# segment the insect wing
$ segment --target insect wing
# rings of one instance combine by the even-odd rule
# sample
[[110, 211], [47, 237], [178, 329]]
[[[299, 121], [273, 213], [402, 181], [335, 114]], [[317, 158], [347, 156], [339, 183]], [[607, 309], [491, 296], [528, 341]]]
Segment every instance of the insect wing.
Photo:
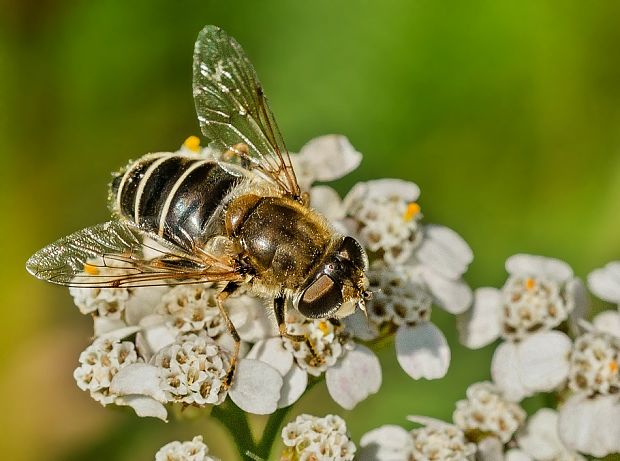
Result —
[[193, 91], [197, 113], [203, 134], [207, 137], [220, 149], [234, 154], [252, 168], [261, 172], [285, 193], [295, 198], [300, 198], [300, 190], [291, 162], [290, 157], [263, 92], [260, 82], [252, 65], [238, 42], [217, 26], [206, 26], [200, 33], [196, 42], [194, 54], [193, 83]]
[[212, 281], [237, 280], [239, 277], [231, 265], [223, 263], [217, 264], [214, 257], [210, 260], [193, 256], [163, 240], [132, 225], [111, 221], [84, 229], [65, 237], [35, 253], [27, 262], [26, 266], [28, 271], [37, 278], [61, 285], [83, 287], [130, 287], [183, 284]]

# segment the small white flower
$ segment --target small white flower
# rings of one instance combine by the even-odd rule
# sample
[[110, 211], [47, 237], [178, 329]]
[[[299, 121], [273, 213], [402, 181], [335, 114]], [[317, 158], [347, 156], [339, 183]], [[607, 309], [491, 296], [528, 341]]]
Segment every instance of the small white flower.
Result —
[[257, 342], [246, 357], [263, 361], [279, 371], [284, 380], [279, 407], [291, 406], [303, 393], [308, 383], [308, 375], [319, 376], [325, 372], [327, 386], [332, 398], [344, 408], [351, 409], [360, 401], [377, 392], [381, 383], [381, 369], [378, 359], [372, 351], [353, 342], [345, 330], [343, 325], [326, 320], [315, 320], [305, 318], [295, 311], [289, 311], [287, 318], [288, 333], [306, 336], [311, 344], [312, 349], [304, 342], [299, 342], [286, 338], [275, 337]]
[[424, 426], [408, 432], [399, 426], [387, 425], [373, 430], [363, 435], [360, 444], [359, 461], [406, 461], [410, 460], [431, 461], [437, 460], [452, 461], [474, 461], [476, 453], [476, 445], [467, 440], [464, 433], [456, 426], [431, 418], [412, 416], [410, 420]]
[[490, 382], [480, 382], [471, 385], [467, 390], [467, 400], [461, 400], [457, 402], [453, 417], [454, 423], [467, 434], [483, 433], [495, 436], [505, 443], [509, 441], [514, 433], [525, 420], [526, 413], [520, 406], [505, 399], [498, 388]]
[[419, 196], [420, 190], [416, 184], [396, 179], [382, 179], [373, 181], [357, 183], [343, 200], [347, 226], [351, 232], [359, 238], [361, 242], [370, 252], [385, 260], [389, 264], [395, 264], [402, 263], [410, 257], [413, 250], [421, 242], [420, 207], [415, 202]]
[[469, 347], [474, 348], [485, 346], [500, 336], [507, 340], [516, 341], [522, 340], [535, 333], [552, 329], [567, 319], [573, 310], [583, 310], [584, 298], [582, 294], [584, 290], [582, 282], [573, 276], [571, 268], [565, 263], [556, 259], [530, 255], [522, 254], [510, 257], [506, 262], [506, 269], [510, 276], [502, 289], [484, 288], [476, 290], [474, 303], [470, 311], [459, 317], [459, 329], [462, 343]]
[[595, 270], [588, 275], [588, 284], [591, 290], [595, 295], [604, 300], [610, 302], [620, 305], [620, 261], [609, 262], [604, 268], [602, 268]]
[[155, 456], [155, 461], [218, 461], [218, 459], [208, 455], [208, 447], [203, 441], [202, 436], [196, 436], [190, 441], [181, 442], [177, 441], [170, 442], [159, 449]]
[[153, 402], [165, 403], [172, 402], [198, 406], [217, 405], [223, 402], [227, 395], [244, 411], [257, 414], [268, 414], [275, 411], [280, 397], [283, 380], [277, 371], [265, 363], [254, 360], [241, 359], [236, 366], [236, 370], [232, 384], [229, 389], [227, 382], [231, 353], [205, 334], [191, 334], [179, 336], [174, 343], [160, 350], [153, 358], [150, 364], [137, 363], [126, 367], [113, 378], [110, 388], [115, 394], [124, 398], [116, 403], [131, 405], [127, 398], [140, 396], [150, 398], [150, 407], [138, 415], [143, 416], [155, 416], [165, 420], [165, 410]]
[[579, 393], [570, 398], [560, 407], [558, 424], [560, 437], [567, 448], [597, 457], [603, 457], [609, 454], [620, 452], [620, 395], [616, 394], [606, 395], [599, 395], [595, 397], [589, 397], [583, 393]]
[[303, 146], [298, 154], [290, 154], [298, 182], [302, 190], [310, 190], [310, 186], [317, 181], [325, 182], [341, 178], [358, 167], [361, 162], [362, 155], [356, 151], [345, 136], [339, 135], [325, 135], [313, 139]]
[[619, 370], [620, 356], [620, 338], [598, 331], [590, 331], [576, 338], [570, 359], [569, 388], [578, 393], [584, 393], [590, 396], [598, 394], [615, 394], [620, 392], [620, 374]]
[[228, 352], [223, 350], [210, 338], [205, 335], [190, 334], [180, 336], [175, 343], [160, 350], [154, 358], [153, 364], [161, 369], [162, 383], [162, 388], [166, 394], [168, 401], [179, 402], [201, 406], [209, 404], [221, 404], [227, 395], [226, 380], [226, 375], [230, 365], [230, 356]]
[[528, 455], [538, 461], [585, 461], [585, 458], [577, 453], [570, 450], [564, 445], [560, 439], [558, 429], [558, 424], [559, 416], [557, 411], [547, 408], [542, 408], [528, 418], [527, 424], [517, 433], [516, 437], [519, 447]]
[[170, 316], [172, 324], [180, 333], [198, 332], [205, 330], [210, 338], [216, 338], [228, 329], [220, 313], [215, 300], [219, 291], [210, 284], [197, 284], [195, 285], [180, 285], [173, 287], [162, 297], [159, 309], [162, 314]]
[[[320, 211], [329, 211], [327, 215], [330, 219], [340, 221], [349, 232], [356, 236], [369, 252], [371, 257], [379, 258], [390, 266], [397, 266], [415, 281], [425, 287], [438, 305], [452, 313], [464, 312], [471, 303], [472, 297], [471, 288], [461, 279], [473, 258], [472, 251], [464, 240], [449, 228], [437, 225], [422, 225], [420, 208], [416, 201], [420, 192], [416, 184], [396, 179], [383, 179], [356, 184], [342, 201], [342, 212], [337, 212], [333, 204], [319, 206]], [[333, 196], [330, 201], [337, 200]]]
[[446, 375], [450, 361], [450, 350], [444, 335], [435, 325], [430, 322], [432, 298], [423, 287], [415, 283], [400, 270], [386, 267], [381, 264], [373, 267], [368, 274], [370, 283], [369, 288], [373, 293], [373, 298], [366, 303], [368, 319], [359, 311], [344, 320], [354, 335], [364, 340], [371, 340], [385, 334], [396, 332], [395, 346], [399, 363], [405, 372], [413, 378], [437, 379]]
[[322, 418], [305, 414], [302, 414], [283, 428], [281, 434], [283, 442], [286, 447], [281, 456], [281, 461], [353, 461], [356, 450], [355, 444], [349, 438], [344, 420], [337, 415], [328, 415]]
[[117, 339], [101, 338], [96, 340], [81, 353], [79, 358], [80, 366], [74, 370], [74, 377], [79, 387], [83, 390], [88, 390], [92, 398], [104, 405], [114, 402], [116, 395], [109, 390], [112, 380], [119, 370], [137, 362], [138, 358], [133, 343], [127, 341], [121, 342]]

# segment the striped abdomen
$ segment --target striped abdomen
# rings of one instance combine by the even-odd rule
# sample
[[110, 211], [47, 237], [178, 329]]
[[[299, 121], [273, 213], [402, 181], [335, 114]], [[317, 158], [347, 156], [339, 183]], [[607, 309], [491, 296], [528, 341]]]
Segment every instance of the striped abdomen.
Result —
[[178, 244], [187, 249], [191, 249], [192, 245], [204, 243], [209, 235], [207, 229], [215, 216], [218, 207], [234, 186], [238, 184], [241, 178], [228, 173], [213, 161], [198, 157], [165, 153], [147, 155], [130, 165], [115, 177], [111, 185], [111, 207], [113, 211], [136, 223], [144, 230], [156, 233], [165, 239]]

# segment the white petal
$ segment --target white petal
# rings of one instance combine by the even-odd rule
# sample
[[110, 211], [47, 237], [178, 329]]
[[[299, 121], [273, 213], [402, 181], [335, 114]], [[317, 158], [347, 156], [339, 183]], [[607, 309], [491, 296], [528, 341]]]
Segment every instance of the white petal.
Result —
[[278, 403], [278, 408], [286, 407], [291, 405], [299, 399], [303, 394], [307, 386], [308, 379], [308, 375], [306, 371], [295, 365], [289, 371], [284, 377], [284, 382], [281, 393], [280, 399]]
[[456, 280], [450, 280], [431, 270], [423, 266], [420, 274], [427, 285], [437, 304], [451, 314], [459, 314], [464, 312], [472, 304], [473, 296], [471, 289], [462, 279]]
[[97, 337], [104, 335], [104, 334], [119, 330], [127, 326], [122, 319], [114, 319], [104, 316], [94, 316], [94, 336]]
[[168, 287], [142, 287], [138, 288], [135, 288], [125, 307], [125, 320], [130, 325], [135, 325], [139, 323], [142, 318], [155, 313], [163, 295], [171, 289]]
[[477, 349], [489, 344], [499, 337], [501, 330], [500, 314], [501, 312], [501, 294], [500, 290], [489, 287], [477, 288], [474, 293], [474, 300], [472, 308], [457, 317], [457, 326], [461, 343], [470, 348]]
[[369, 199], [389, 197], [398, 197], [407, 202], [412, 202], [418, 199], [420, 194], [420, 189], [415, 183], [398, 179], [386, 178], [384, 179], [373, 180], [365, 183], [367, 187], [366, 192]]
[[455, 427], [454, 425], [446, 422], [442, 420], [426, 416], [418, 415], [408, 415], [406, 419], [417, 424], [424, 426], [428, 426], [451, 427]]
[[265, 340], [258, 341], [252, 348], [245, 358], [259, 360], [268, 364], [274, 368], [284, 377], [290, 370], [293, 364], [293, 355], [288, 350], [284, 348], [282, 339], [279, 336]]
[[342, 177], [357, 168], [361, 162], [362, 158], [362, 154], [356, 151], [345, 136], [339, 135], [324, 135], [311, 140], [302, 147], [298, 155], [302, 157], [302, 161], [307, 164], [318, 181], [331, 181]]
[[272, 414], [277, 408], [278, 402], [280, 398], [281, 389], [283, 385], [283, 378], [277, 370], [263, 362], [257, 360], [247, 359], [243, 359], [238, 362], [235, 378], [230, 390], [229, 395], [234, 403], [241, 409], [247, 412], [255, 414]]
[[345, 210], [342, 204], [342, 201], [337, 191], [331, 187], [323, 185], [311, 187], [310, 196], [310, 206], [314, 209], [318, 211], [333, 223], [344, 218], [345, 214]]
[[569, 325], [571, 333], [576, 336], [579, 334], [579, 328], [578, 324], [580, 320], [587, 317], [590, 309], [590, 299], [584, 284], [580, 278], [575, 277], [568, 281], [566, 288], [568, 296], [573, 298], [575, 302], [575, 305], [573, 309], [569, 314]]
[[539, 332], [528, 337], [517, 346], [519, 359], [518, 368], [524, 385], [531, 393], [551, 391], [563, 383], [568, 376], [569, 368], [568, 357], [572, 347], [572, 342], [566, 334], [558, 331]]
[[608, 264], [603, 268], [595, 270], [588, 275], [588, 284], [591, 290], [595, 295], [604, 300], [618, 304], [620, 304], [620, 261], [616, 261]]
[[378, 359], [372, 351], [364, 346], [356, 344], [354, 349], [347, 352], [343, 358], [337, 362], [335, 366], [328, 368], [325, 375], [328, 390], [333, 399], [344, 408], [349, 410], [354, 408], [358, 403], [379, 390], [382, 379], [381, 367]]
[[167, 410], [163, 404], [149, 397], [141, 395], [130, 395], [117, 398], [114, 402], [118, 405], [130, 406], [139, 417], [154, 417], [167, 422]]
[[600, 396], [590, 399], [582, 395], [572, 396], [560, 409], [559, 422], [559, 431], [561, 439], [567, 447], [580, 452], [598, 457], [602, 457], [612, 453], [620, 452], [620, 404], [617, 395]]
[[568, 356], [572, 346], [570, 339], [564, 333], [556, 331], [548, 331], [534, 334], [519, 343], [505, 342], [498, 346], [493, 356], [491, 370], [494, 381], [502, 390], [507, 400], [518, 401], [537, 392], [550, 391], [554, 389], [564, 382], [568, 375], [569, 367]]
[[424, 228], [424, 237], [420, 246], [415, 253], [418, 260], [438, 273], [449, 279], [456, 280], [467, 270], [467, 268], [473, 259], [473, 252], [466, 242], [454, 231], [444, 226], [436, 225], [426, 225]]
[[160, 388], [161, 379], [160, 370], [158, 367], [142, 363], [135, 363], [121, 368], [113, 378], [110, 385], [110, 391], [121, 396], [126, 395], [145, 395], [153, 398], [160, 402], [166, 402], [166, 397], [164, 391]]
[[159, 315], [150, 315], [141, 319], [140, 323], [141, 331], [137, 334], [136, 342], [143, 357], [148, 360], [161, 349], [173, 343], [176, 339], [177, 333], [171, 326], [166, 323], [166, 317]]
[[235, 324], [238, 333], [243, 341], [253, 342], [278, 335], [277, 326], [274, 319], [268, 315], [269, 311], [263, 300], [243, 294], [242, 296], [230, 298], [226, 303], [230, 313], [235, 312], [235, 316], [240, 319], [236, 312], [241, 310], [247, 313], [243, 324]]
[[511, 449], [506, 452], [505, 459], [504, 457], [505, 461], [536, 461], [520, 449]]
[[558, 429], [558, 413], [554, 410], [547, 408], [542, 408], [528, 419], [527, 426], [517, 433], [517, 439], [519, 446], [528, 454], [536, 459], [554, 459], [560, 455], [565, 448], [559, 438]]
[[616, 337], [620, 338], [620, 312], [617, 310], [608, 310], [600, 313], [593, 319], [593, 323], [596, 330], [602, 331], [610, 334]]
[[363, 435], [360, 442], [360, 449], [356, 457], [360, 461], [402, 461], [406, 459], [412, 447], [413, 442], [411, 436], [408, 431], [398, 426], [392, 425], [384, 425]]
[[397, 332], [395, 342], [398, 362], [405, 372], [413, 378], [437, 379], [443, 377], [447, 372], [450, 361], [450, 349], [442, 332], [432, 322], [424, 322], [414, 327], [400, 326]]
[[368, 319], [361, 310], [357, 310], [353, 314], [345, 318], [344, 321], [347, 330], [351, 332], [355, 337], [365, 341], [369, 341], [375, 339], [379, 334], [378, 329], [376, 324], [370, 323]]
[[478, 443], [476, 458], [477, 461], [504, 461], [504, 457], [503, 453], [504, 449], [503, 444], [498, 438], [494, 437], [485, 437], [482, 441]]
[[512, 275], [526, 275], [546, 277], [562, 282], [566, 281], [573, 276], [573, 272], [568, 264], [560, 260], [536, 255], [522, 254], [517, 254], [508, 258], [506, 262], [506, 270]]
[[522, 382], [518, 366], [518, 353], [516, 344], [508, 341], [502, 343], [495, 349], [491, 366], [491, 373], [493, 380], [502, 391], [506, 399], [517, 402], [530, 395], [530, 391], [526, 388]]

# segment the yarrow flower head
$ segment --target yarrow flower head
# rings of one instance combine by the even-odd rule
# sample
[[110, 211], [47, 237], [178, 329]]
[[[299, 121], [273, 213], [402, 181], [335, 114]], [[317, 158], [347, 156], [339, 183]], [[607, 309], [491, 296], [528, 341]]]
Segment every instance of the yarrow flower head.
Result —
[[79, 358], [80, 366], [74, 370], [74, 377], [82, 390], [89, 391], [92, 398], [104, 405], [113, 403], [117, 396], [110, 391], [111, 382], [119, 370], [138, 361], [138, 357], [133, 343], [109, 338], [100, 338], [82, 352]]
[[166, 394], [167, 401], [195, 405], [218, 404], [222, 403], [227, 393], [226, 377], [230, 364], [230, 353], [224, 350], [208, 336], [190, 334], [177, 337], [176, 342], [160, 350], [154, 358], [153, 362], [160, 370], [162, 381], [160, 385]]
[[550, 391], [562, 385], [568, 377], [568, 359], [571, 347], [571, 340], [565, 333], [553, 329], [572, 316], [580, 317], [588, 307], [584, 284], [573, 275], [572, 269], [565, 263], [556, 259], [523, 254], [509, 257], [505, 264], [509, 277], [502, 290], [487, 287], [477, 289], [472, 309], [459, 317], [460, 339], [467, 347], [476, 348], [486, 345], [501, 336], [505, 341], [498, 346], [493, 356], [492, 367], [493, 380], [502, 390], [506, 398], [516, 401], [540, 391]]
[[473, 439], [482, 438], [490, 435], [498, 438], [505, 443], [509, 441], [515, 432], [525, 420], [526, 414], [524, 410], [516, 404], [508, 401], [503, 397], [500, 390], [490, 382], [481, 382], [470, 385], [467, 391], [467, 399], [458, 401], [453, 416], [454, 423]]
[[283, 428], [282, 433], [282, 438], [285, 448], [280, 459], [284, 461], [352, 461], [357, 448], [348, 435], [345, 421], [337, 415], [328, 415], [322, 418], [305, 414], [302, 414]]
[[455, 461], [474, 461], [477, 449], [475, 444], [468, 441], [462, 430], [455, 426], [432, 418], [412, 416], [410, 420], [423, 426], [409, 431], [398, 426], [392, 425], [383, 426], [367, 433], [361, 438], [360, 446], [359, 461], [391, 461], [395, 460], [418, 461], [432, 461], [436, 460]]
[[575, 392], [584, 392], [591, 396], [598, 394], [604, 395], [620, 393], [620, 374], [619, 370], [620, 356], [620, 338], [602, 332], [592, 331], [579, 336], [575, 341], [570, 359], [570, 367], [568, 384], [570, 389]]
[[[592, 324], [581, 322], [584, 331], [576, 339], [570, 356], [568, 388], [573, 393], [559, 409], [559, 434], [564, 444], [570, 449], [598, 457], [620, 452], [620, 371], [618, 370], [620, 361], [620, 317], [616, 309], [600, 312], [593, 320]], [[590, 274], [588, 281], [593, 292], [607, 300], [616, 300], [613, 296], [616, 282], [615, 271], [617, 266], [612, 263]]]
[[405, 372], [415, 379], [423, 378], [430, 379], [442, 378], [446, 373], [450, 362], [450, 351], [445, 337], [439, 328], [430, 322], [432, 298], [426, 290], [401, 271], [388, 267], [384, 263], [373, 264], [368, 274], [370, 284], [369, 288], [373, 293], [373, 298], [366, 303], [367, 319], [360, 311], [344, 320], [354, 335], [365, 341], [373, 340], [396, 332], [395, 346], [399, 363]]
[[208, 447], [203, 441], [202, 436], [196, 436], [190, 441], [181, 442], [177, 441], [170, 442], [159, 449], [155, 456], [155, 461], [219, 461], [219, 459], [208, 455]]
[[335, 401], [345, 408], [350, 409], [370, 395], [378, 392], [381, 382], [381, 368], [377, 357], [370, 349], [354, 342], [345, 327], [339, 321], [318, 319], [308, 319], [293, 311], [288, 314], [287, 329], [290, 334], [299, 335], [307, 338], [307, 343], [284, 337], [275, 337], [257, 342], [249, 352], [247, 358], [256, 359], [266, 362], [279, 371], [284, 378], [284, 386], [279, 406], [283, 407], [291, 405], [303, 394], [308, 382], [308, 375], [318, 377], [324, 372], [329, 393]]

